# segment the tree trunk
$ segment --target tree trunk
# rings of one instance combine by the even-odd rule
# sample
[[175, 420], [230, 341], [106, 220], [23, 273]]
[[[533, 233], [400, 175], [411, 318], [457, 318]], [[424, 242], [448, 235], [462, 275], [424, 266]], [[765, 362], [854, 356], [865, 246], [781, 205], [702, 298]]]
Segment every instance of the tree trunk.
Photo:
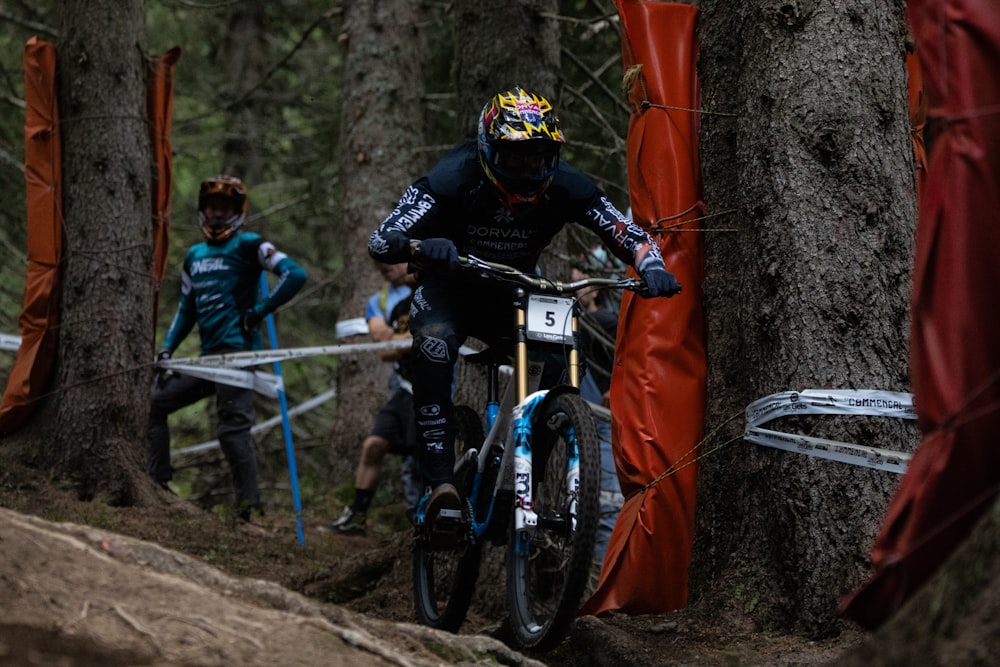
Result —
[[[553, 18], [557, 13], [557, 0], [518, 0], [504, 4], [503, 12], [503, 30], [498, 39], [496, 7], [476, 0], [458, 0], [454, 5], [455, 65], [454, 69], [460, 136], [456, 140], [476, 138], [478, 118], [486, 102], [506, 87], [516, 85], [549, 97], [558, 112], [557, 79], [560, 68], [560, 42], [559, 25]], [[480, 406], [485, 399], [483, 369], [469, 367], [460, 363], [457, 368], [458, 400], [473, 406]], [[549, 259], [552, 255], [565, 255], [566, 234], [558, 234], [542, 261], [547, 272], [552, 269], [554, 277], [560, 265]]]
[[263, 149], [265, 142], [257, 108], [259, 94], [252, 94], [244, 98], [247, 89], [263, 80], [269, 66], [269, 51], [265, 33], [265, 5], [261, 3], [240, 3], [235, 6], [230, 19], [223, 50], [224, 63], [228, 82], [234, 87], [229, 93], [241, 102], [226, 111], [227, 125], [230, 129], [223, 144], [223, 159], [220, 172], [240, 177], [251, 187], [260, 183], [264, 177], [266, 153]]
[[65, 0], [62, 4], [61, 41], [58, 48], [59, 101], [63, 147], [63, 202], [65, 245], [60, 337], [54, 397], [32, 419], [49, 429], [42, 454], [60, 474], [74, 480], [80, 498], [103, 497], [112, 504], [133, 504], [147, 488], [142, 442], [148, 425], [152, 297], [151, 284], [150, 159], [145, 110], [145, 6], [143, 1], [97, 0]]
[[558, 107], [557, 85], [560, 68], [560, 50], [559, 27], [555, 18], [558, 6], [557, 0], [513, 0], [501, 6], [479, 0], [458, 0], [454, 3], [455, 23], [455, 75], [458, 93], [459, 127], [466, 138], [475, 138], [479, 114], [486, 102], [501, 89], [517, 84], [527, 90], [545, 95]]
[[[495, 5], [474, 0], [459, 0], [454, 3], [455, 21], [455, 85], [459, 123], [464, 139], [475, 138], [479, 116], [486, 102], [503, 89], [514, 84], [546, 96], [559, 109], [556, 89], [560, 58], [560, 38], [558, 24], [548, 16], [555, 16], [557, 5], [556, 0], [518, 0], [504, 4], [501, 18]], [[505, 614], [505, 547], [488, 545], [485, 551], [474, 607], [486, 613]], [[456, 368], [456, 402], [480, 408], [485, 404], [485, 372], [482, 366], [472, 366], [460, 362]], [[546, 254], [566, 245], [566, 235], [560, 233]], [[547, 270], [556, 264], [544, 261]], [[499, 307], [512, 307], [511, 304], [495, 304]]]
[[[342, 126], [340, 154], [342, 181], [342, 204], [339, 235], [344, 257], [341, 319], [363, 316], [367, 298], [385, 283], [366, 251], [370, 234], [392, 209], [407, 186], [419, 175], [420, 165], [416, 149], [424, 143], [421, 115], [421, 63], [416, 4], [405, 0], [362, 0], [348, 4], [345, 10]], [[332, 429], [330, 445], [331, 472], [336, 480], [352, 480], [362, 441], [371, 428], [374, 414], [387, 397], [388, 366], [372, 353], [361, 356], [339, 357], [337, 371], [337, 415]]]
[[[705, 288], [709, 358], [707, 431], [725, 425], [705, 446], [705, 451], [733, 442], [702, 460], [692, 592], [721, 594], [723, 604], [737, 607], [763, 625], [820, 636], [835, 633], [837, 599], [865, 579], [867, 555], [898, 475], [760, 447], [742, 440], [742, 409], [755, 399], [780, 391], [820, 388], [908, 391], [906, 339], [916, 208], [905, 71], [906, 22], [903, 3], [735, 3], [710, 0], [702, 3], [700, 75], [705, 113], [701, 143], [705, 198], [710, 217]], [[815, 417], [775, 425], [776, 429], [894, 450], [912, 450], [917, 438], [915, 426], [884, 419]]]
[[[560, 112], [559, 77], [561, 61], [559, 24], [557, 20], [558, 4], [557, 0], [520, 0], [506, 3], [503, 8], [503, 31], [498, 35], [496, 6], [476, 0], [459, 0], [454, 3], [455, 23], [455, 77], [458, 94], [459, 126], [467, 139], [476, 137], [479, 116], [486, 102], [499, 92], [514, 85], [546, 96]], [[568, 264], [554, 260], [555, 256], [566, 256], [567, 234], [560, 234], [553, 241], [542, 263], [549, 275], [558, 276], [561, 268], [568, 276]]]

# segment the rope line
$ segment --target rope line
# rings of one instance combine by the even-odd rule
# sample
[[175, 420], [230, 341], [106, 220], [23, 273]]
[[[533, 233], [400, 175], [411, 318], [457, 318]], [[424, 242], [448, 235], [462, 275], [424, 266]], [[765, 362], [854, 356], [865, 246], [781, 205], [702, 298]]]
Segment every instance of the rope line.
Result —
[[666, 470], [634, 493], [644, 493], [649, 489], [668, 477], [706, 457], [719, 451], [744, 437], [742, 433], [722, 443], [718, 446], [703, 452], [696, 457], [680, 466], [683, 461], [717, 434], [719, 430], [729, 423], [743, 415], [744, 411], [740, 410], [722, 422], [684, 454], [680, 457]]

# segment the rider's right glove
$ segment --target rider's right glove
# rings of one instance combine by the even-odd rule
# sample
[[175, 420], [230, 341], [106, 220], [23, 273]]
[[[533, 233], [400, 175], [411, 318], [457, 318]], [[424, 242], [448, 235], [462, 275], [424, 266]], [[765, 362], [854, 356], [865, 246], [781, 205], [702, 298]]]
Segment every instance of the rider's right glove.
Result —
[[642, 292], [642, 296], [649, 298], [660, 296], [670, 297], [681, 292], [681, 287], [673, 273], [666, 270], [661, 261], [649, 262], [648, 266], [641, 268], [640, 274], [646, 285], [646, 289]]
[[159, 366], [159, 362], [169, 360], [171, 357], [171, 352], [165, 348], [156, 354], [155, 359], [157, 366], [154, 375], [154, 381], [157, 389], [162, 389], [166, 384], [169, 378], [173, 377], [173, 372], [169, 369]]
[[459, 257], [457, 249], [455, 245], [450, 239], [442, 238], [431, 238], [420, 241], [417, 251], [418, 256], [447, 267], [449, 271], [453, 271], [458, 268], [459, 262]]
[[245, 311], [240, 320], [240, 325], [242, 333], [247, 337], [253, 337], [256, 333], [262, 319], [261, 317], [254, 308], [250, 308]]

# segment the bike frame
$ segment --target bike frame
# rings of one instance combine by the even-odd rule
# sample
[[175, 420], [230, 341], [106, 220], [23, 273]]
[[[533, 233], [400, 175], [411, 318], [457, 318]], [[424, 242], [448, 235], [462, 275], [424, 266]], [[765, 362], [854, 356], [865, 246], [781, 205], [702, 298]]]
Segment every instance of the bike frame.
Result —
[[[578, 308], [574, 292], [581, 287], [597, 285], [620, 285], [630, 282], [607, 279], [590, 279], [573, 283], [536, 282], [549, 288], [538, 293], [554, 292], [541, 298], [523, 287], [516, 287], [513, 302], [515, 310], [513, 374], [500, 398], [500, 362], [492, 357], [487, 369], [486, 437], [478, 457], [476, 470], [469, 499], [472, 507], [471, 532], [475, 542], [483, 539], [494, 516], [499, 493], [504, 490], [513, 490], [515, 528], [519, 533], [536, 525], [538, 518], [533, 509], [532, 488], [532, 431], [535, 415], [547, 399], [558, 394], [578, 391], [582, 372], [578, 347]], [[568, 384], [539, 391], [541, 364], [531, 361], [528, 354], [533, 340], [562, 343], [567, 351]], [[579, 485], [579, 457], [575, 442], [571, 440], [566, 475], [566, 487], [570, 497], [576, 497]], [[529, 324], [529, 307], [533, 315], [541, 307], [549, 333], [535, 334]], [[489, 466], [494, 462], [498, 451], [502, 452], [496, 479], [491, 490], [482, 488]], [[492, 493], [484, 517], [476, 513], [482, 493]], [[523, 282], [533, 281], [532, 277], [518, 274]], [[551, 328], [559, 323], [559, 318], [564, 318], [561, 330]], [[467, 261], [474, 267], [479, 260], [468, 257]], [[546, 310], [547, 303], [552, 305], [552, 310]]]
[[[487, 364], [486, 436], [478, 415], [467, 406], [455, 406], [456, 434], [462, 433], [462, 451], [453, 472], [464, 502], [460, 524], [452, 511], [442, 529], [427, 528], [418, 510], [413, 556], [415, 608], [420, 623], [456, 632], [467, 614], [486, 541], [507, 545], [507, 589], [510, 629], [516, 642], [526, 647], [551, 647], [563, 637], [573, 621], [592, 566], [594, 533], [599, 519], [599, 439], [588, 407], [578, 394], [583, 362], [577, 346], [578, 290], [586, 288], [629, 289], [641, 293], [646, 285], [636, 278], [615, 279], [595, 278], [563, 283], [471, 257], [459, 257], [459, 266], [483, 279], [510, 284], [515, 308], [512, 375], [504, 384], [501, 373], [511, 351], [503, 345], [476, 355], [467, 361]], [[547, 353], [560, 348], [566, 361], [568, 382], [546, 390], [540, 389], [541, 366], [530, 353], [534, 350]], [[435, 535], [448, 537], [448, 544], [432, 542]]]

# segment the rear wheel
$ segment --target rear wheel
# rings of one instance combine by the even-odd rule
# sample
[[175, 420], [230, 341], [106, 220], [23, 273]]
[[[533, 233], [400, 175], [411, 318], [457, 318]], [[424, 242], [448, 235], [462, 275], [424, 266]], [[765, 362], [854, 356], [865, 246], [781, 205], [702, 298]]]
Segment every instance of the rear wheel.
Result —
[[[534, 509], [538, 516], [537, 526], [520, 532], [512, 531], [508, 557], [508, 602], [510, 613], [510, 629], [516, 642], [524, 648], [550, 649], [563, 639], [576, 615], [589, 578], [599, 517], [600, 467], [599, 443], [593, 416], [585, 401], [575, 394], [563, 394], [548, 400], [532, 430], [532, 469]], [[579, 481], [575, 491], [567, 488], [567, 475], [577, 460], [579, 464]]]
[[[431, 550], [420, 526], [415, 529], [413, 556], [413, 581], [416, 618], [420, 624], [456, 633], [464, 621], [471, 601], [479, 571], [483, 545], [463, 538], [455, 549], [444, 551]], [[460, 461], [467, 450], [481, 448], [484, 439], [482, 425], [475, 411], [466, 406], [454, 406], [456, 460]], [[464, 501], [467, 492], [460, 480], [456, 479]]]

